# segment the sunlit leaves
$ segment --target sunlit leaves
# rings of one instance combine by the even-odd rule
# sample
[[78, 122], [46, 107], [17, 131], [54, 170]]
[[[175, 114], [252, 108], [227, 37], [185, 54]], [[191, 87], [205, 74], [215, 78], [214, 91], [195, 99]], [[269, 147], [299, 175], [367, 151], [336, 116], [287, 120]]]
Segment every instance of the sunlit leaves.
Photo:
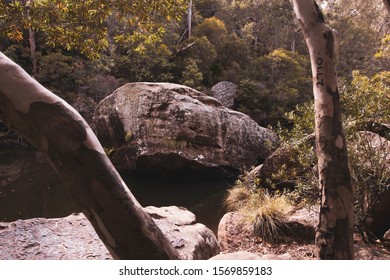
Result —
[[387, 34], [382, 40], [381, 48], [380, 49], [375, 55], [376, 58], [385, 59], [390, 60], [390, 34]]
[[23, 33], [14, 25], [12, 25], [6, 33], [8, 38], [13, 41], [17, 41], [16, 42], [23, 40]]
[[74, 49], [91, 58], [97, 57], [101, 51], [108, 47], [108, 19], [113, 16], [123, 27], [118, 34], [114, 35], [115, 41], [124, 43], [133, 42], [138, 43], [138, 50], [142, 51], [144, 44], [151, 44], [157, 42], [164, 32], [162, 23], [168, 19], [179, 19], [186, 8], [186, 0], [166, 0], [162, 1], [152, 0], [137, 0], [133, 1], [121, 0], [114, 1], [104, 0], [85, 0], [81, 1], [71, 0], [42, 0], [20, 1], [13, 0], [0, 2], [0, 22], [3, 28], [0, 32], [11, 40], [18, 41], [23, 39], [23, 30], [31, 29], [43, 35], [46, 44], [53, 47], [61, 47], [68, 50]]
[[341, 99], [342, 97], [343, 110], [347, 116], [347, 120], [349, 124], [354, 124], [358, 122], [369, 121], [373, 121], [386, 124], [390, 122], [390, 71], [383, 71], [376, 74], [371, 77], [365, 76], [360, 74], [359, 71], [353, 71], [353, 78], [351, 85], [342, 90]]

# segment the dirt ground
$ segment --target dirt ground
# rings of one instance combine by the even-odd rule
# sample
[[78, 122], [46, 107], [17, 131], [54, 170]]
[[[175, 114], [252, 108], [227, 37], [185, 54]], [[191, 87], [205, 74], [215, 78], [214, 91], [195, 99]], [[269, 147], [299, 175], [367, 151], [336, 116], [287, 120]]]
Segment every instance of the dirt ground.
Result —
[[[235, 239], [238, 242], [231, 243], [228, 249], [221, 253], [230, 253], [240, 251], [245, 251], [254, 253], [260, 256], [269, 255], [273, 259], [307, 260], [314, 260], [318, 259], [316, 245], [312, 242], [298, 242], [290, 238], [286, 238], [274, 241], [275, 242], [264, 242], [261, 238], [254, 236], [247, 232], [245, 232], [238, 235]], [[373, 244], [366, 244], [357, 233], [354, 235], [355, 245], [355, 259], [366, 260], [390, 260], [390, 248], [381, 243]]]

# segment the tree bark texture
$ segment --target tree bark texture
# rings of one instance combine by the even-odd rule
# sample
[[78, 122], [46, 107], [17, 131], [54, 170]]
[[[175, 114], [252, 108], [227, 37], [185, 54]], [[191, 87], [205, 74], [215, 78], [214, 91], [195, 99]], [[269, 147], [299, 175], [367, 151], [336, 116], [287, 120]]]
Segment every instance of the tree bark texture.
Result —
[[102, 147], [89, 126], [76, 110], [45, 88], [32, 78], [21, 68], [0, 52], [0, 117], [6, 124], [28, 140], [39, 150], [44, 153], [76, 201], [79, 205], [114, 258], [121, 259], [178, 259], [178, 253], [156, 225], [150, 216], [145, 212], [129, 190], [106, 155]]
[[319, 176], [319, 185], [321, 192], [320, 218], [316, 234], [316, 243], [318, 247], [320, 259], [353, 259], [353, 228], [354, 224], [353, 209], [353, 189], [349, 170], [346, 143], [342, 127], [340, 108], [340, 99], [337, 85], [335, 45], [335, 35], [333, 30], [325, 24], [323, 15], [314, 0], [291, 0], [298, 20], [302, 28], [309, 51], [313, 76], [313, 90], [315, 102], [315, 129]]

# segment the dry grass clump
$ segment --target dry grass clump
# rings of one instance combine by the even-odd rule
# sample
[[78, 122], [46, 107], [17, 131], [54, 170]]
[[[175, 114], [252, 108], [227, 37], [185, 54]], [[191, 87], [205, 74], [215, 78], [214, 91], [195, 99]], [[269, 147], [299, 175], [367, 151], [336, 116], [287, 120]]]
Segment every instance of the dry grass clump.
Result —
[[225, 198], [225, 205], [228, 211], [237, 211], [244, 206], [246, 202], [253, 194], [253, 192], [246, 187], [244, 186], [239, 185], [238, 187], [237, 185], [232, 188], [228, 190], [228, 194]]
[[287, 198], [282, 195], [272, 195], [267, 190], [257, 187], [256, 181], [244, 175], [236, 182], [236, 185], [229, 190], [225, 200], [225, 205], [229, 211], [237, 211], [243, 215], [244, 222], [252, 225], [253, 233], [267, 241], [271, 241], [278, 235], [281, 228], [285, 226], [286, 217], [293, 207]]

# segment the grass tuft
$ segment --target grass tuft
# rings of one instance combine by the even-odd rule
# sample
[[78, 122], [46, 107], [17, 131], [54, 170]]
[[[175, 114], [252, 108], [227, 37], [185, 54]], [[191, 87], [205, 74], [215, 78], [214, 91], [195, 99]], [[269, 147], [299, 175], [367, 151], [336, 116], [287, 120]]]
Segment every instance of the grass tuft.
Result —
[[271, 241], [280, 233], [280, 229], [285, 226], [286, 215], [294, 208], [284, 195], [272, 195], [266, 190], [258, 186], [258, 182], [247, 176], [249, 174], [245, 174], [237, 181], [235, 186], [228, 190], [228, 193], [225, 199], [225, 205], [229, 211], [236, 211], [242, 214], [245, 223], [250, 224], [252, 227], [254, 235], [261, 237], [264, 241]]

